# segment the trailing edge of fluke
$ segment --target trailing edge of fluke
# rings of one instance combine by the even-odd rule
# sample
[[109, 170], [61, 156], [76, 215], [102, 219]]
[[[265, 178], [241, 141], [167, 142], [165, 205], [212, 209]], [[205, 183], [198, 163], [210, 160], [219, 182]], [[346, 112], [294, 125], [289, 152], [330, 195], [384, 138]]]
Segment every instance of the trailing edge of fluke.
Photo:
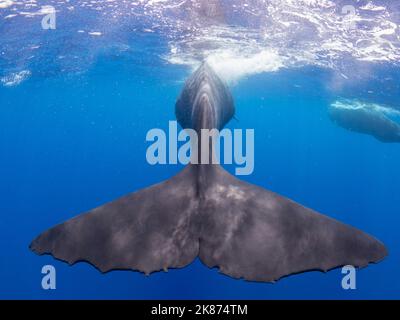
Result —
[[[115, 269], [126, 269], [137, 270], [145, 273], [187, 266], [197, 257], [208, 267], [219, 267], [221, 272], [232, 277], [254, 281], [273, 282], [285, 276], [311, 270], [325, 271], [345, 265], [360, 267], [382, 260], [388, 253], [381, 242], [361, 231], [325, 216], [272, 192], [237, 179], [217, 164], [189, 164], [177, 175], [166, 181], [128, 195], [73, 218], [42, 233], [31, 243], [30, 248], [38, 254], [51, 254], [56, 258], [72, 264], [79, 261], [87, 261], [103, 272]], [[231, 94], [225, 85], [207, 64], [203, 63], [197, 71], [188, 79], [176, 104], [176, 117], [182, 127], [196, 130], [216, 128], [221, 129], [234, 116], [234, 104]]]

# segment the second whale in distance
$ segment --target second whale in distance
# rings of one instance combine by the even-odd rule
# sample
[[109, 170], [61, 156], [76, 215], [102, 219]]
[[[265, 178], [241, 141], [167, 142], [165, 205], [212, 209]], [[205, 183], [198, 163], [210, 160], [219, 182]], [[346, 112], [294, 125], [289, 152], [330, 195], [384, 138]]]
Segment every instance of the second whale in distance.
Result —
[[394, 117], [398, 117], [400, 121], [400, 112], [396, 110], [386, 107], [371, 103], [365, 103], [358, 100], [339, 100], [330, 105], [329, 110], [329, 115], [332, 121], [338, 125], [348, 130], [370, 135], [382, 142], [391, 143], [400, 143], [400, 124], [393, 120]]

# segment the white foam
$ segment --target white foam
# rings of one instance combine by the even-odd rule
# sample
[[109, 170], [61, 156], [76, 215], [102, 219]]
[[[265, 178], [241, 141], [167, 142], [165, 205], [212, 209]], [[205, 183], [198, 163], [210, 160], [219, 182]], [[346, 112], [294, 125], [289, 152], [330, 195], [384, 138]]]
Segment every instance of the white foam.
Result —
[[233, 51], [228, 49], [215, 52], [207, 57], [207, 61], [219, 75], [229, 82], [235, 82], [243, 77], [264, 72], [273, 72], [278, 70], [285, 65], [284, 64], [281, 57], [272, 50], [263, 50], [257, 53], [249, 54]]
[[374, 5], [371, 1], [369, 2], [365, 5], [359, 8], [362, 10], [377, 11], [384, 11], [386, 8], [382, 6], [378, 6]]
[[0, 9], [6, 8], [12, 6], [14, 3], [14, 1], [8, 0], [0, 0]]
[[[208, 26], [200, 26], [194, 24], [192, 33], [182, 39], [170, 43], [171, 50], [166, 58], [171, 63], [185, 64], [192, 67], [199, 64], [203, 60], [209, 61], [228, 80], [236, 81], [241, 77], [262, 72], [272, 72], [284, 67], [289, 67], [307, 65], [315, 65], [338, 69], [344, 57], [351, 57], [355, 60], [373, 62], [383, 62], [398, 63], [400, 59], [400, 43], [399, 28], [395, 22], [391, 21], [390, 13], [383, 6], [376, 6], [371, 2], [362, 7], [356, 8], [356, 14], [349, 19], [334, 2], [326, 0], [271, 0], [259, 2], [257, 7], [253, 8], [249, 5], [244, 6], [243, 2], [233, 1], [232, 7], [244, 14], [248, 12], [262, 20], [259, 27], [253, 28], [246, 28], [216, 24]], [[160, 6], [158, 14], [163, 14]], [[251, 21], [252, 17], [247, 17]]]
[[94, 31], [92, 32], [88, 32], [89, 35], [94, 36], [101, 36], [102, 34], [102, 32]]
[[[228, 48], [210, 52], [205, 58], [212, 68], [217, 72], [219, 76], [229, 83], [234, 83], [244, 77], [255, 74], [266, 72], [272, 72], [277, 71], [285, 65], [280, 56], [273, 50], [262, 50], [256, 53], [252, 53], [237, 51], [236, 48]], [[175, 48], [171, 48], [172, 55], [167, 58], [170, 63], [190, 66], [192, 69], [196, 69], [199, 64], [199, 60], [193, 59], [189, 56], [179, 55]]]
[[10, 19], [15, 17], [19, 15], [15, 14], [10, 14], [6, 16], [5, 15], [4, 19]]
[[[400, 58], [400, 30], [395, 12], [391, 12], [385, 7], [375, 1], [364, 1], [362, 5], [357, 1], [351, 4], [357, 9], [354, 15], [343, 13], [343, 3], [339, 5], [332, 0], [260, 0], [254, 1], [232, 0], [223, 2], [216, 0], [143, 0], [136, 1], [96, 0], [81, 0], [75, 7], [75, 11], [80, 9], [101, 11], [107, 19], [100, 19], [85, 28], [90, 36], [102, 36], [101, 30], [106, 30], [111, 35], [113, 31], [117, 32], [119, 24], [127, 25], [133, 20], [132, 24], [135, 30], [146, 32], [157, 32], [170, 42], [170, 52], [161, 54], [170, 64], [182, 64], [193, 67], [206, 60], [228, 81], [236, 81], [243, 77], [262, 72], [273, 72], [282, 68], [289, 68], [294, 66], [315, 65], [336, 69], [342, 73], [344, 60], [349, 61], [386, 62], [398, 65]], [[17, 14], [27, 17], [32, 17], [45, 14], [49, 11], [33, 7], [35, 0], [23, 1], [0, 0], [0, 7], [14, 6], [10, 9], [6, 9], [8, 16]], [[54, 0], [48, 0], [48, 4], [54, 4], [59, 10], [58, 14], [64, 14], [71, 5], [69, 1], [61, 2]], [[82, 47], [83, 54], [91, 49]], [[116, 42], [122, 37], [116, 35]], [[76, 30], [82, 28], [76, 25]]]

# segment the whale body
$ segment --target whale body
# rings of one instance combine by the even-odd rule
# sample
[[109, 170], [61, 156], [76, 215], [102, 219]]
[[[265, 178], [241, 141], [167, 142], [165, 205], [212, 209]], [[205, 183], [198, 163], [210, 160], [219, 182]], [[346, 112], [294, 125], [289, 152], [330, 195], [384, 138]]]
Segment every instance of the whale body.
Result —
[[396, 114], [400, 112], [374, 104], [363, 103], [359, 101], [344, 100], [342, 101], [337, 101], [330, 106], [329, 111], [329, 115], [332, 121], [341, 127], [351, 131], [370, 135], [382, 142], [391, 143], [400, 142], [400, 124], [390, 118], [390, 114]]
[[[232, 277], [254, 281], [273, 282], [285, 276], [311, 270], [326, 271], [339, 266], [350, 265], [360, 267], [382, 260], [387, 254], [385, 246], [373, 237], [359, 230], [329, 218], [275, 193], [240, 180], [230, 174], [217, 164], [189, 164], [177, 175], [166, 181], [133, 193], [73, 218], [42, 233], [32, 242], [30, 248], [38, 254], [51, 254], [56, 258], [72, 264], [79, 261], [87, 261], [103, 272], [115, 269], [127, 269], [140, 271], [147, 274], [156, 271], [187, 266], [197, 257], [208, 267], [218, 267], [221, 272]], [[187, 81], [176, 104], [176, 116], [181, 126], [199, 131], [204, 128], [221, 128], [235, 115], [233, 99], [227, 87], [205, 62]]]

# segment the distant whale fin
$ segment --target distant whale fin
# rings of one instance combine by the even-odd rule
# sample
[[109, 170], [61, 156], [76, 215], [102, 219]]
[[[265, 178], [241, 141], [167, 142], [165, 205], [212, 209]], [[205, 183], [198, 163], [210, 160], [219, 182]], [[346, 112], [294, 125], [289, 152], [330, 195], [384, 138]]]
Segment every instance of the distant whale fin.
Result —
[[253, 281], [273, 282], [287, 275], [313, 270], [325, 271], [345, 265], [352, 265], [356, 267], [362, 267], [373, 262], [378, 262], [386, 256], [387, 252], [383, 244], [363, 232], [317, 213], [283, 197], [261, 188], [238, 180], [221, 168], [215, 176], [215, 182], [209, 192], [203, 207], [211, 212], [207, 226], [202, 233], [199, 257], [209, 267], [219, 267], [221, 272], [235, 278], [242, 278]]
[[52, 254], [54, 257], [72, 264], [79, 261], [87, 261], [103, 272], [115, 269], [129, 269], [142, 271], [147, 274], [164, 269], [187, 266], [198, 254], [198, 238], [193, 238], [191, 230], [191, 215], [196, 211], [195, 192], [192, 181], [190, 166], [176, 176], [164, 182], [128, 195], [67, 221], [44, 232], [32, 242], [30, 248], [38, 254]]

